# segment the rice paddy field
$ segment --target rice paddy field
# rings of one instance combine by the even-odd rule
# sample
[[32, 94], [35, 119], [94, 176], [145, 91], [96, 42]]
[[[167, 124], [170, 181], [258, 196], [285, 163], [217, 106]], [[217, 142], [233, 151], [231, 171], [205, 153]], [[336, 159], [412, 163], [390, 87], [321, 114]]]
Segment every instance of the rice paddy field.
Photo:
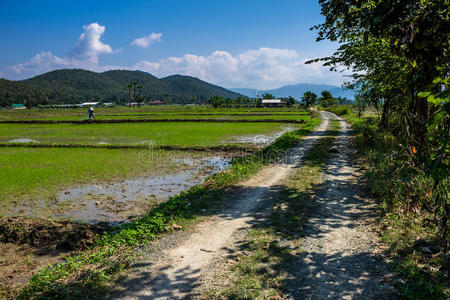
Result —
[[[209, 118], [246, 118], [244, 117], [255, 118], [296, 119], [303, 119], [308, 116], [307, 112], [301, 109], [289, 108], [218, 108], [212, 109], [210, 106], [143, 106], [139, 108], [135, 107], [116, 107], [96, 108], [95, 113], [97, 119], [121, 119], [144, 118], [184, 118], [188, 119]], [[83, 120], [87, 119], [87, 109], [81, 108], [74, 109], [53, 109], [31, 110], [10, 110], [0, 111], [0, 121], [15, 120]]]
[[[86, 109], [0, 111], [0, 214], [6, 216], [21, 214], [30, 216], [74, 219], [82, 221], [123, 221], [136, 213], [136, 207], [145, 210], [151, 202], [158, 203], [181, 191], [201, 182], [209, 175], [225, 169], [234, 156], [241, 156], [262, 146], [269, 144], [284, 132], [300, 129], [312, 117], [305, 110], [280, 108], [274, 109], [249, 108], [241, 109], [214, 109], [204, 106], [162, 106], [137, 108], [119, 107], [96, 109], [97, 120], [122, 120], [122, 123], [45, 123], [46, 120], [80, 121], [86, 118]], [[6, 123], [10, 121], [39, 121], [36, 123]], [[110, 210], [100, 208], [107, 202]], [[237, 152], [240, 146], [248, 152]], [[157, 122], [145, 121], [155, 119], [162, 120]], [[137, 123], [134, 119], [145, 119]], [[177, 122], [170, 121], [177, 118]], [[299, 123], [288, 122], [294, 120]], [[116, 148], [108, 146], [121, 146]]]
[[69, 143], [92, 144], [127, 144], [131, 145], [138, 144], [196, 146], [214, 146], [239, 142], [239, 137], [255, 135], [273, 135], [287, 127], [297, 127], [293, 124], [273, 123], [268, 122], [260, 123], [215, 123], [201, 122], [197, 123], [185, 121], [187, 122], [124, 123], [76, 124], [0, 124], [0, 142], [13, 142], [19, 140], [30, 140], [43, 143]]

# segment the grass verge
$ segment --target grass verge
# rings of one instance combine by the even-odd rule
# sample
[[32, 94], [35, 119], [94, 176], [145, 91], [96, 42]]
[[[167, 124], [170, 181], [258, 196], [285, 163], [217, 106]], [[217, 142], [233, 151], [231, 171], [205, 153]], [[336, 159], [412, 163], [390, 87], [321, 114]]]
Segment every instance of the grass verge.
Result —
[[171, 198], [166, 202], [161, 204], [144, 216], [131, 223], [121, 225], [116, 227], [111, 231], [102, 235], [94, 246], [80, 255], [67, 258], [67, 262], [59, 264], [40, 270], [18, 294], [18, 298], [31, 298], [42, 299], [47, 298], [62, 299], [89, 298], [105, 298], [109, 296], [107, 285], [117, 273], [127, 267], [135, 248], [156, 238], [158, 234], [169, 231], [173, 224], [195, 219], [202, 214], [202, 209], [210, 208], [219, 203], [226, 188], [255, 173], [260, 167], [276, 158], [277, 154], [281, 153], [300, 141], [301, 137], [311, 132], [320, 122], [319, 118], [313, 118], [302, 129], [284, 134], [273, 143], [252, 155], [236, 159], [228, 170], [210, 177], [205, 184], [193, 187], [189, 190]]
[[286, 270], [292, 260], [297, 258], [298, 245], [306, 220], [304, 208], [306, 203], [312, 199], [315, 191], [319, 186], [322, 176], [322, 171], [328, 157], [328, 149], [332, 146], [338, 127], [337, 122], [333, 122], [328, 136], [323, 137], [303, 158], [303, 165], [294, 176], [288, 179], [281, 191], [278, 198], [268, 212], [268, 221], [256, 225], [249, 232], [246, 242], [241, 246], [240, 253], [236, 258], [237, 262], [231, 265], [229, 274], [227, 279], [228, 285], [208, 292], [204, 297], [210, 299], [285, 299], [283, 293], [283, 282], [287, 277]]

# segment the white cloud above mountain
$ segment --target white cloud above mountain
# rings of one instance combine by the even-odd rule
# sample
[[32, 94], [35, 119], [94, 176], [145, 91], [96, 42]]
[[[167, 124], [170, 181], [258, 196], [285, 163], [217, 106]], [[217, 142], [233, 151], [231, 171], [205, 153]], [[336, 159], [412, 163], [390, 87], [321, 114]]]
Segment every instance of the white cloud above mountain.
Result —
[[[163, 58], [156, 60], [142, 60], [133, 65], [123, 66], [103, 65], [99, 63], [98, 57], [102, 54], [115, 53], [112, 47], [100, 40], [106, 28], [96, 23], [83, 26], [84, 31], [80, 36], [76, 44], [68, 56], [64, 57], [57, 56], [48, 51], [39, 53], [27, 61], [0, 70], [7, 79], [24, 79], [56, 69], [71, 68], [80, 68], [99, 72], [113, 69], [140, 70], [148, 72], [159, 77], [177, 74], [193, 76], [212, 83], [226, 87], [251, 87], [261, 89], [277, 88], [283, 85], [294, 84], [301, 82], [329, 84], [339, 84], [343, 81], [342, 74], [332, 72], [318, 64], [305, 64], [306, 58], [295, 50], [264, 47], [257, 49], [251, 49], [234, 55], [227, 51], [217, 50], [206, 56], [187, 53], [181, 56], [175, 56]], [[149, 47], [153, 42], [161, 41], [162, 33], [154, 33], [134, 40], [132, 44], [141, 47]]]
[[132, 43], [131, 41], [131, 45], [140, 47], [144, 48], [148, 48], [149, 46], [155, 42], [159, 42], [161, 41], [162, 33], [152, 33], [148, 35], [143, 37], [134, 39]]
[[96, 62], [89, 59], [85, 60], [80, 60], [68, 57], [59, 57], [54, 55], [50, 52], [41, 52], [36, 55], [26, 62], [10, 66], [5, 72], [5, 77], [14, 80], [27, 78], [57, 69], [65, 69], [78, 68], [99, 72], [121, 68], [118, 66], [101, 66]]

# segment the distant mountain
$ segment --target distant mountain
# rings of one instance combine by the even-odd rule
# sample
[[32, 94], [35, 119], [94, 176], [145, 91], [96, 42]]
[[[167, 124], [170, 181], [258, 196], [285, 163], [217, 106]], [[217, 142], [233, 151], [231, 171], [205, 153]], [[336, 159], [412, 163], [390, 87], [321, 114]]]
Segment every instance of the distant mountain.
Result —
[[76, 103], [88, 101], [92, 99], [109, 102], [123, 103], [129, 101], [129, 95], [127, 84], [134, 81], [142, 86], [142, 95], [146, 96], [146, 100], [160, 100], [167, 103], [205, 103], [211, 96], [218, 95], [225, 98], [235, 99], [242, 95], [223, 88], [189, 76], [175, 75], [160, 79], [146, 72], [138, 71], [114, 70], [100, 73], [79, 69], [64, 69], [49, 72], [23, 81], [11, 81], [4, 79], [0, 79], [0, 106], [6, 106], [15, 103], [26, 103], [30, 105], [57, 103]]
[[[260, 96], [264, 93], [268, 93], [272, 94], [276, 97], [287, 97], [291, 96], [297, 99], [301, 98], [305, 92], [310, 91], [320, 96], [320, 93], [325, 90], [330, 91], [334, 97], [341, 97], [349, 99], [354, 99], [354, 92], [351, 90], [345, 90], [341, 87], [330, 85], [300, 83], [293, 85], [288, 85], [281, 87], [277, 89], [263, 90], [258, 90], [258, 95]], [[254, 98], [256, 94], [256, 89], [240, 88], [231, 88], [230, 90], [244, 95], [250, 97]]]

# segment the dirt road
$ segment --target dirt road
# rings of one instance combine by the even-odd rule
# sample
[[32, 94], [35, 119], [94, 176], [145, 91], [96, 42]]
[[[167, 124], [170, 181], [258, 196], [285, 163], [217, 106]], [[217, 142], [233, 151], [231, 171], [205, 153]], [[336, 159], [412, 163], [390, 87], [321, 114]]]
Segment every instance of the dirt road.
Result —
[[[344, 297], [362, 294], [373, 298], [391, 287], [376, 280], [373, 274], [384, 273], [383, 265], [372, 257], [378, 240], [375, 234], [367, 230], [360, 220], [361, 216], [372, 211], [366, 202], [354, 195], [358, 173], [351, 165], [349, 130], [347, 123], [341, 121], [341, 134], [337, 139], [338, 154], [333, 156], [328, 165], [323, 192], [311, 208], [310, 222], [306, 230], [304, 245], [304, 257], [300, 258], [290, 273], [296, 275], [287, 283], [287, 294], [296, 299], [313, 298]], [[323, 122], [313, 133], [305, 137], [301, 144], [287, 152], [286, 160], [266, 167], [251, 179], [241, 184], [240, 191], [232, 205], [220, 214], [209, 218], [199, 224], [193, 232], [178, 233], [168, 236], [157, 242], [150, 252], [147, 248], [141, 260], [135, 264], [134, 273], [122, 284], [125, 291], [116, 298], [127, 299], [166, 299], [195, 298], [204, 277], [208, 277], [209, 283], [214, 282], [212, 266], [217, 267], [214, 262], [227, 256], [250, 227], [262, 217], [261, 208], [270, 204], [271, 197], [276, 197], [282, 181], [292, 174], [301, 163], [303, 154], [307, 151], [326, 133], [330, 119], [337, 118], [329, 112], [321, 112]]]
[[288, 282], [288, 294], [294, 299], [391, 299], [393, 292], [393, 288], [390, 282], [392, 275], [388, 270], [383, 253], [385, 248], [380, 242], [379, 238], [373, 227], [373, 221], [376, 216], [373, 203], [365, 196], [365, 192], [360, 180], [362, 175], [353, 162], [353, 152], [350, 125], [341, 118], [334, 117], [340, 121], [340, 134], [336, 139], [334, 147], [338, 152], [333, 153], [328, 161], [321, 190], [307, 208], [308, 223], [304, 231], [305, 237], [302, 242], [302, 253], [289, 270], [292, 278]]

